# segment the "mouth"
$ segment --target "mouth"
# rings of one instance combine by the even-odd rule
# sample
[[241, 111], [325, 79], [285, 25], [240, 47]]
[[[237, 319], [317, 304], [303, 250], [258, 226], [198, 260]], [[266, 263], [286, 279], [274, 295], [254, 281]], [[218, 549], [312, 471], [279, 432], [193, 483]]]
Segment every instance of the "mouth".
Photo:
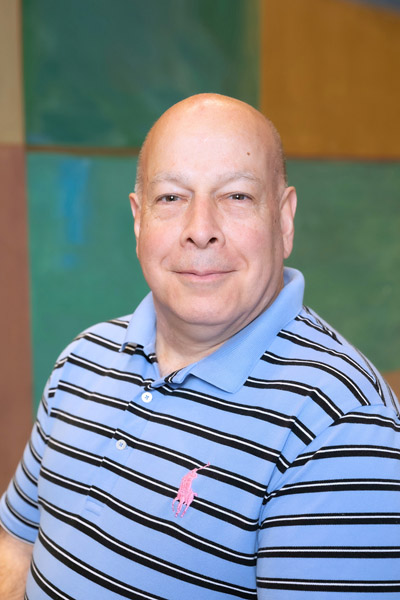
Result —
[[209, 270], [201, 271], [193, 269], [194, 270], [175, 271], [176, 274], [186, 280], [196, 282], [210, 282], [217, 281], [227, 276], [233, 272], [232, 270]]

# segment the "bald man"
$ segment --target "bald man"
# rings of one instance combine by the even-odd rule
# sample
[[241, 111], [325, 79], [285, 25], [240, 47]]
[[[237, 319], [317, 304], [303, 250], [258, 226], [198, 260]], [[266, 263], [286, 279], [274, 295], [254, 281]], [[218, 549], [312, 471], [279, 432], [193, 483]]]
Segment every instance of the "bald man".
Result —
[[304, 282], [300, 272], [282, 266], [292, 249], [297, 192], [287, 185], [281, 142], [273, 125], [255, 109], [235, 99], [209, 94], [191, 97], [170, 108], [152, 127], [141, 150], [135, 192], [130, 195], [139, 260], [151, 291], [132, 315], [97, 325], [83, 332], [61, 355], [47, 384], [32, 436], [13, 481], [1, 500], [1, 599], [23, 599], [27, 571], [26, 599], [115, 599], [119, 598], [216, 600], [226, 598], [297, 600], [305, 598], [381, 598], [384, 593], [400, 599], [400, 424], [394, 394], [370, 363], [303, 303]]

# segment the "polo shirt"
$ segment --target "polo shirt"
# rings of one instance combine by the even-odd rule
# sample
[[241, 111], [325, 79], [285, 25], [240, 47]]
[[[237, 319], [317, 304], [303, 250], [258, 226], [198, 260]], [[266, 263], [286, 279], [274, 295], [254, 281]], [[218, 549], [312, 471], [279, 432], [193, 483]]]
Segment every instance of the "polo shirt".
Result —
[[285, 286], [269, 308], [210, 355], [163, 378], [159, 374], [155, 353], [155, 315], [152, 296], [148, 295], [132, 315], [97, 325], [83, 332], [60, 356], [46, 387], [32, 434], [12, 482], [1, 500], [0, 517], [5, 530], [35, 546], [26, 591], [27, 600], [160, 599], [221, 600], [227, 598], [288, 600], [325, 599], [400, 597], [400, 424], [396, 401], [388, 385], [366, 359], [303, 303], [304, 278], [297, 270], [285, 269]]

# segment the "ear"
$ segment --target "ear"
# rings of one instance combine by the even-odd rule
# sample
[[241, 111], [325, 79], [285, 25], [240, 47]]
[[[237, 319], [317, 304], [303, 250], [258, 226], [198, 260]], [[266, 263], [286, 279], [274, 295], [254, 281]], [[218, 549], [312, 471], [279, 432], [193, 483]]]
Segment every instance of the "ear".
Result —
[[280, 223], [284, 254], [285, 259], [289, 257], [292, 251], [294, 234], [294, 220], [297, 204], [297, 196], [295, 188], [292, 186], [286, 188], [280, 200]]
[[140, 231], [141, 213], [141, 203], [139, 199], [138, 194], [132, 192], [129, 196], [131, 208], [134, 219], [134, 231], [136, 239], [136, 249], [137, 249]]

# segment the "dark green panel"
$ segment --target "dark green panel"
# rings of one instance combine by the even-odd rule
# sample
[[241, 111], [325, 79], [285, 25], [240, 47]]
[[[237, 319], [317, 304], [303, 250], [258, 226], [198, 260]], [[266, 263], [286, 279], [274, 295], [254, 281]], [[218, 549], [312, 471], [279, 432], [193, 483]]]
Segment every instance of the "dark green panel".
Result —
[[400, 164], [381, 164], [290, 160], [288, 166], [290, 183], [297, 187], [299, 199], [298, 211], [296, 219], [296, 237], [295, 250], [288, 264], [299, 267], [306, 275], [306, 302], [368, 356], [382, 371], [400, 368]]
[[43, 387], [58, 354], [80, 331], [96, 322], [132, 312], [147, 290], [136, 258], [132, 217], [127, 194], [132, 191], [135, 174], [136, 162], [133, 158], [91, 157], [79, 157], [31, 153], [28, 157], [28, 180], [31, 274], [31, 295], [33, 338], [35, 400], [39, 399]]
[[233, 95], [257, 106], [259, 85], [259, 33], [258, 0], [56, 0], [23, 0], [25, 101], [27, 141], [32, 144], [84, 145], [97, 146], [139, 146], [150, 126], [167, 107], [186, 96], [196, 93], [210, 91]]

